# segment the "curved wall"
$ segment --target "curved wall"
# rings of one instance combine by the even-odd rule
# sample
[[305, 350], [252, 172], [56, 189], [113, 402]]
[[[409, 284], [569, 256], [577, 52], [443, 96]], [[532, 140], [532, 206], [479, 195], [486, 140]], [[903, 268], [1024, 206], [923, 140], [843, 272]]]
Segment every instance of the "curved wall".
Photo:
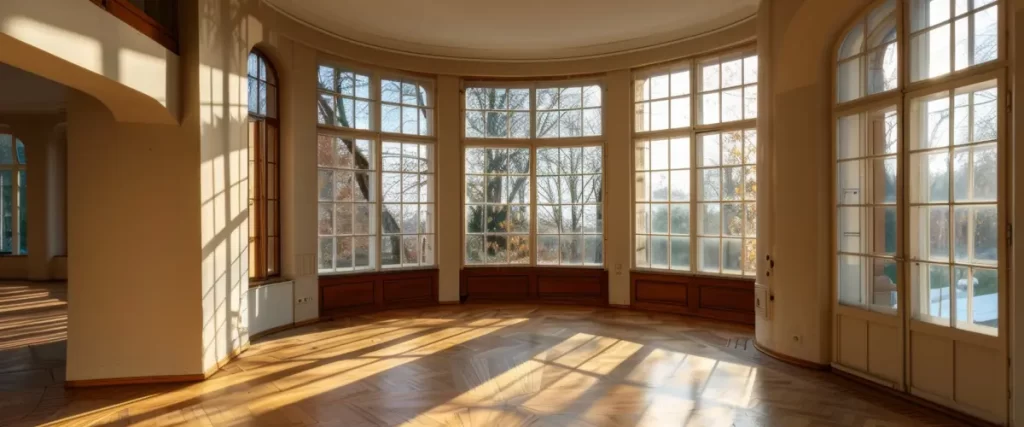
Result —
[[831, 126], [832, 48], [839, 33], [869, 0], [830, 2], [811, 0], [763, 0], [759, 14], [759, 35], [767, 39], [759, 40], [759, 51], [762, 55], [762, 89], [759, 93], [764, 111], [759, 120], [759, 162], [770, 165], [764, 170], [759, 170], [759, 180], [767, 191], [758, 202], [770, 216], [759, 218], [759, 254], [770, 255], [775, 264], [770, 276], [765, 276], [765, 268], [759, 273], [759, 283], [769, 286], [773, 301], [769, 302], [769, 318], [757, 318], [756, 337], [759, 346], [781, 354], [817, 364], [830, 363], [831, 331], [829, 314], [831, 306], [829, 188]]
[[562, 76], [594, 74], [638, 67], [697, 55], [752, 41], [756, 30], [756, 18], [750, 18], [720, 30], [650, 48], [634, 50], [620, 53], [581, 59], [530, 61], [495, 61], [456, 59], [406, 54], [376, 49], [339, 38], [295, 20], [265, 3], [261, 3], [259, 19], [272, 32], [313, 48], [318, 51], [354, 61], [392, 69], [428, 74], [461, 76], [517, 78]]

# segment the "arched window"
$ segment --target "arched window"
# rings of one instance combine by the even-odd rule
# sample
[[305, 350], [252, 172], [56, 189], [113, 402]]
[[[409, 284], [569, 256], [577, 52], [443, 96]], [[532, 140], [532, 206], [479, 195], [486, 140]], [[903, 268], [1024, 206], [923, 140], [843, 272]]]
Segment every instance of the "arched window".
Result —
[[971, 384], [984, 384], [994, 390], [1006, 390], [1006, 233], [1005, 104], [1005, 56], [999, 0], [878, 0], [850, 26], [836, 46], [834, 126], [835, 321], [836, 328], [834, 366], [890, 384], [899, 389], [997, 423], [1006, 422], [1006, 396], [993, 394], [983, 399], [963, 398], [976, 392]]
[[280, 190], [279, 171], [280, 159], [279, 126], [277, 111], [278, 90], [276, 73], [264, 55], [257, 50], [253, 50], [248, 58], [249, 164], [249, 219], [250, 223], [249, 254], [249, 276], [251, 280], [260, 281], [280, 274]]
[[27, 204], [26, 198], [27, 166], [25, 147], [23, 142], [12, 135], [7, 133], [0, 133], [0, 254], [10, 254], [23, 255], [28, 253]]

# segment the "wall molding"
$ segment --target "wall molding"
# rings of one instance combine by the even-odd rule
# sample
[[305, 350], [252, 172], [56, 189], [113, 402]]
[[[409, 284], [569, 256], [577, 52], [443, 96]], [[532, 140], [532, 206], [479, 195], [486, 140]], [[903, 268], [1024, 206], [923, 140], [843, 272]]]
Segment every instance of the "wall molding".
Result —
[[755, 339], [753, 342], [754, 347], [760, 352], [770, 357], [790, 365], [813, 370], [831, 372], [837, 372], [837, 370], [833, 370], [830, 364], [821, 364], [800, 359], [771, 350], [759, 345]]

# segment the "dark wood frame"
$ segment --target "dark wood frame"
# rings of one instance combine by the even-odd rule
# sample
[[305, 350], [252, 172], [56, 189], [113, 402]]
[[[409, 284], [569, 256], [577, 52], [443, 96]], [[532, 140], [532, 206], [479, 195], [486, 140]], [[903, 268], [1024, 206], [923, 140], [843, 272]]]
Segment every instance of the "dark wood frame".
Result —
[[[158, 22], [127, 0], [89, 0], [93, 3], [107, 11], [111, 14], [175, 53], [179, 53], [178, 30], [177, 26], [169, 28]], [[177, 0], [165, 0], [174, 2], [175, 9], [177, 9]]]
[[438, 269], [432, 269], [370, 272], [353, 274], [323, 275], [318, 277], [320, 319], [324, 319], [362, 313], [398, 308], [418, 307], [438, 304]]
[[715, 277], [631, 271], [630, 276], [630, 294], [631, 308], [643, 310], [658, 311], [690, 315], [749, 324], [754, 324], [754, 278]]
[[[249, 267], [250, 286], [256, 286], [281, 274], [281, 187], [280, 170], [281, 160], [279, 120], [275, 117], [256, 113], [249, 110], [249, 131], [250, 137], [249, 160], [251, 188], [256, 189], [249, 194], [250, 221], [249, 250], [252, 261]], [[257, 56], [266, 68], [267, 80], [260, 80], [257, 73], [256, 81], [267, 84], [268, 102], [279, 100], [277, 73], [269, 59], [256, 48], [251, 53]], [[268, 106], [274, 113], [279, 112], [279, 105]], [[271, 213], [274, 220], [274, 224], [268, 224], [267, 220]], [[273, 212], [269, 212], [269, 201], [274, 203]], [[270, 173], [270, 165], [274, 166], [274, 171]], [[272, 185], [268, 177], [273, 174]], [[270, 91], [274, 91], [274, 97], [269, 96]], [[247, 75], [247, 82], [253, 77]], [[273, 238], [273, 244], [268, 242]]]
[[532, 267], [473, 267], [460, 270], [460, 296], [464, 302], [546, 302], [606, 306], [608, 302], [608, 271], [600, 268]]

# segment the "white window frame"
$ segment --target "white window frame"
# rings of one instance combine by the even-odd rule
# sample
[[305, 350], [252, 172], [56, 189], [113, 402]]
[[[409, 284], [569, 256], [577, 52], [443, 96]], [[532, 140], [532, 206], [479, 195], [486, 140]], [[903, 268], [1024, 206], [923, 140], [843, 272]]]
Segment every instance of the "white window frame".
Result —
[[[434, 215], [428, 220], [430, 229], [434, 230], [432, 243], [434, 252], [433, 263], [414, 266], [383, 267], [382, 262], [383, 238], [384, 238], [382, 217], [383, 213], [383, 143], [389, 142], [428, 144], [432, 158], [429, 161], [428, 171], [436, 171], [436, 117], [434, 113], [436, 102], [436, 85], [433, 79], [395, 71], [378, 69], [357, 65], [327, 57], [319, 57], [317, 63], [317, 79], [319, 79], [319, 70], [321, 66], [333, 67], [338, 71], [358, 73], [369, 77], [369, 97], [360, 99], [369, 101], [369, 129], [359, 129], [316, 123], [317, 134], [356, 139], [372, 140], [373, 152], [373, 161], [374, 200], [370, 202], [375, 216], [371, 216], [371, 226], [375, 231], [375, 249], [371, 254], [370, 268], [350, 271], [319, 270], [319, 235], [317, 246], [317, 269], [320, 276], [359, 274], [377, 272], [389, 272], [433, 269], [437, 268], [437, 250], [436, 179], [429, 179], [428, 195], [433, 199], [428, 203], [435, 206]], [[430, 111], [430, 135], [415, 135], [380, 131], [382, 118], [381, 83], [384, 79], [415, 83], [424, 87], [428, 96], [426, 108]], [[325, 92], [317, 86], [317, 99]], [[314, 159], [313, 167], [318, 168], [318, 159]]]
[[[898, 112], [899, 133], [897, 154], [899, 169], [897, 173], [897, 249], [894, 257], [898, 271], [897, 298], [899, 302], [896, 310], [839, 304], [838, 259], [839, 250], [836, 184], [837, 170], [832, 171], [833, 188], [832, 199], [832, 289], [835, 312], [852, 313], [868, 310], [897, 316], [900, 322], [907, 322], [908, 329], [920, 328], [965, 340], [992, 345], [1006, 337], [1008, 323], [1007, 300], [1008, 248], [1006, 244], [1007, 210], [1007, 115], [1004, 107], [1009, 91], [1006, 74], [1009, 63], [1007, 59], [1006, 0], [995, 0], [991, 4], [954, 16], [951, 12], [949, 20], [911, 32], [911, 10], [913, 0], [896, 0], [898, 65], [899, 80], [893, 89], [840, 102], [835, 89], [839, 84], [837, 72], [839, 64], [857, 56], [839, 59], [839, 49], [846, 36], [857, 26], [863, 26], [868, 15], [887, 0], [878, 0], [865, 7], [858, 19], [845, 28], [833, 51], [833, 112], [832, 165], [836, 168], [836, 123], [840, 117], [895, 106]], [[998, 273], [999, 319], [994, 335], [980, 327], [955, 322], [953, 312], [949, 319], [932, 317], [925, 313], [915, 313], [919, 301], [909, 295], [917, 293], [910, 273], [916, 263], [955, 266], [964, 265], [953, 260], [938, 261], [911, 258], [910, 240], [915, 230], [911, 229], [911, 206], [935, 205], [911, 202], [911, 153], [928, 152], [936, 149], [919, 148], [911, 149], [912, 116], [913, 100], [986, 82], [996, 80], [999, 129], [996, 144], [999, 155], [998, 192], [997, 211], [999, 231], [999, 252], [997, 265], [980, 267], [996, 269]], [[998, 55], [997, 59], [955, 70], [953, 23], [958, 19], [992, 7], [998, 7]], [[912, 55], [928, 55], [928, 51], [913, 51], [913, 37], [943, 25], [950, 25], [950, 71], [930, 79], [913, 80]], [[970, 23], [969, 41], [974, 38], [973, 19]], [[951, 278], [951, 294], [955, 293], [956, 282]], [[973, 284], [968, 283], [969, 300], [973, 292]], [[952, 206], [958, 205], [951, 200], [945, 205]], [[955, 2], [950, 0], [951, 11], [955, 8]], [[953, 147], [972, 147], [973, 143]], [[951, 232], [953, 227], [951, 217], [948, 225]], [[951, 300], [950, 310], [955, 310]], [[864, 75], [860, 77], [863, 86]]]
[[[601, 264], [563, 265], [537, 264], [537, 176], [536, 152], [538, 148], [555, 147], [598, 146], [602, 147], [602, 170], [601, 174], [602, 198], [600, 211], [602, 218], [606, 218], [605, 204], [607, 188], [605, 184], [606, 176], [605, 123], [607, 123], [606, 96], [607, 90], [602, 80], [597, 77], [565, 80], [527, 81], [465, 80], [460, 91], [461, 135], [462, 144], [461, 167], [461, 240], [461, 265], [466, 268], [485, 268], [506, 267], [511, 268], [530, 267], [604, 269], [607, 261], [605, 244], [607, 240], [604, 224], [601, 229], [602, 243]], [[466, 253], [467, 236], [466, 229], [466, 152], [467, 148], [524, 148], [529, 150], [530, 156], [530, 208], [529, 245], [530, 253], [529, 262], [517, 264], [505, 263], [468, 263]], [[561, 138], [538, 138], [537, 133], [537, 90], [545, 88], [584, 87], [594, 85], [600, 87], [601, 101], [600, 114], [602, 126], [601, 135]], [[529, 115], [530, 119], [529, 138], [468, 137], [466, 133], [467, 112], [477, 110], [467, 110], [466, 95], [469, 88], [490, 88], [523, 89], [529, 90]]]
[[[698, 197], [699, 187], [697, 153], [697, 145], [702, 134], [723, 132], [756, 130], [756, 116], [733, 121], [721, 122], [721, 96], [719, 96], [719, 123], [700, 124], [703, 108], [702, 95], [724, 91], [721, 87], [721, 72], [719, 72], [719, 84], [717, 89], [701, 90], [701, 65], [713, 62], [720, 63], [757, 56], [756, 45], [746, 45], [666, 64], [635, 70], [632, 77], [633, 83], [632, 111], [637, 111], [637, 105], [646, 102], [637, 93], [638, 87], [643, 87], [637, 82], [650, 77], [684, 71], [689, 71], [689, 92], [684, 95], [673, 96], [669, 89], [669, 99], [689, 97], [690, 121], [687, 127], [671, 128], [671, 101], [669, 105], [668, 129], [638, 131], [637, 124], [637, 114], [631, 114], [630, 124], [632, 131], [630, 143], [632, 147], [631, 178], [637, 174], [635, 144], [639, 141], [649, 141], [685, 137], [689, 138], [690, 199], [686, 201], [690, 206], [690, 233], [685, 237], [689, 238], [690, 260], [688, 269], [661, 268], [639, 265], [637, 261], [637, 233], [635, 213], [638, 201], [634, 184], [631, 188], [631, 212], [630, 231], [631, 265], [634, 271], [695, 276], [734, 278], [752, 278], [757, 271], [743, 272], [739, 274], [702, 272], [698, 268], [700, 264], [697, 208], [701, 202]], [[740, 108], [743, 115], [743, 88], [750, 87], [757, 88], [757, 82], [749, 83], [743, 81], [743, 72], [740, 73], [741, 83], [725, 90], [739, 88], [741, 92]]]

